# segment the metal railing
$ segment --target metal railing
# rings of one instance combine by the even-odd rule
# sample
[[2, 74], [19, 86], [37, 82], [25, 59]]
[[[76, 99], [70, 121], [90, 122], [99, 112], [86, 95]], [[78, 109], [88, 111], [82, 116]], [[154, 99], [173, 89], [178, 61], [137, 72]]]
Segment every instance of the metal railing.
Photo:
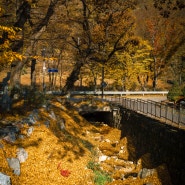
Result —
[[110, 101], [115, 104], [117, 104], [127, 109], [133, 110], [133, 111], [144, 114], [144, 115], [159, 119], [167, 123], [172, 123], [179, 127], [185, 127], [185, 108], [180, 107], [182, 106], [177, 107], [173, 105], [171, 105], [161, 102], [156, 102], [151, 100], [133, 99], [121, 97], [116, 98], [114, 97], [105, 97], [106, 100]]
[[[110, 95], [116, 95], [120, 96], [129, 95], [143, 95], [141, 96], [150, 95], [163, 95], [163, 96], [168, 94], [168, 91], [104, 91], [103, 93], [105, 96]], [[69, 92], [70, 94], [71, 95], [102, 95], [102, 91], [73, 91]], [[54, 94], [59, 95], [63, 93], [60, 91], [47, 91], [46, 94]]]

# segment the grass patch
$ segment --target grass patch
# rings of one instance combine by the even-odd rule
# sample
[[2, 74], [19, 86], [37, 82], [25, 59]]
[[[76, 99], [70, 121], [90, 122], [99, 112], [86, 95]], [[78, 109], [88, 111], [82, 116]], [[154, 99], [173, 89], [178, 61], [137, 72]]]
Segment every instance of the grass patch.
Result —
[[109, 174], [105, 172], [101, 169], [99, 164], [94, 162], [95, 161], [89, 161], [87, 165], [87, 168], [93, 170], [94, 174], [94, 181], [95, 185], [104, 185], [108, 182], [112, 182], [112, 179]]

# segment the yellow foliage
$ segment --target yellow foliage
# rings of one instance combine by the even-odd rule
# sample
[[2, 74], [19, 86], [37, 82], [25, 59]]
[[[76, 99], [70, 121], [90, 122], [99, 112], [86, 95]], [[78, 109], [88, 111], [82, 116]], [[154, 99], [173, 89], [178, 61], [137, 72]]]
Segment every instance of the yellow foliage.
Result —
[[[3, 33], [7, 32], [8, 38], [1, 44], [0, 45], [0, 57], [1, 59], [0, 64], [1, 68], [2, 66], [6, 66], [10, 65], [13, 61], [18, 59], [20, 62], [23, 58], [23, 55], [20, 54], [16, 52], [13, 52], [11, 49], [11, 41], [15, 40], [16, 36], [16, 32], [21, 30], [20, 28], [4, 26], [0, 25], [0, 38], [3, 39], [2, 37]], [[2, 8], [1, 7], [0, 10], [0, 14], [2, 10]]]
[[0, 25], [0, 31], [8, 32], [9, 34], [14, 35], [16, 34], [15, 29], [14, 31], [13, 27], [9, 27]]
[[3, 8], [1, 6], [0, 9], [0, 15], [1, 17], [4, 13], [5, 12]]
[[147, 42], [139, 38], [136, 39], [139, 41], [139, 45], [134, 46], [130, 43], [127, 47], [127, 51], [121, 52], [117, 52], [116, 55], [116, 64], [114, 61], [110, 61], [108, 65], [110, 76], [114, 78], [119, 86], [124, 84], [126, 89], [130, 89], [133, 85], [138, 83], [138, 76], [143, 75], [148, 75], [150, 72], [149, 67], [151, 63], [150, 52], [152, 48]]

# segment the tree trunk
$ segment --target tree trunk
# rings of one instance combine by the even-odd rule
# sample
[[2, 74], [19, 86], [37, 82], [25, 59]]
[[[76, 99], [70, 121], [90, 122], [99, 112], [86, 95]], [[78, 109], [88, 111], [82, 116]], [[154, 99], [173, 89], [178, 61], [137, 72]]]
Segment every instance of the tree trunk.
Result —
[[20, 88], [21, 80], [21, 74], [23, 67], [25, 63], [23, 62], [21, 62], [19, 61], [16, 66], [11, 68], [10, 84], [11, 88], [14, 88], [16, 86], [18, 88]]
[[65, 85], [63, 89], [64, 92], [66, 93], [70, 90], [74, 88], [74, 84], [79, 78], [80, 71], [82, 66], [84, 65], [83, 62], [76, 62], [76, 64], [75, 64], [72, 72], [69, 77], [68, 77]]
[[157, 81], [157, 77], [156, 64], [157, 60], [156, 62], [156, 58], [157, 57], [153, 56], [154, 62], [153, 71], [154, 69], [153, 74], [153, 91], [157, 90], [156, 89]]
[[143, 79], [142, 81], [140, 76], [137, 77], [137, 78], [140, 85], [142, 91], [146, 91], [147, 90], [146, 86], [147, 87], [149, 77], [147, 76], [149, 75], [145, 75], [144, 74]]
[[36, 59], [32, 59], [31, 66], [31, 85], [34, 89], [35, 88], [36, 82], [35, 71]]

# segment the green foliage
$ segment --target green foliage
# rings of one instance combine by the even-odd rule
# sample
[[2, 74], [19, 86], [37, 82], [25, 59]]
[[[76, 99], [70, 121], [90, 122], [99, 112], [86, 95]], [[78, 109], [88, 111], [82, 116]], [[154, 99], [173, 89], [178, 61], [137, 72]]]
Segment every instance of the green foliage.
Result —
[[185, 85], [182, 89], [182, 94], [185, 98]]
[[101, 171], [94, 171], [95, 175], [95, 177], [94, 181], [96, 185], [103, 185], [107, 183], [107, 182], [111, 182], [112, 180], [110, 176], [106, 173]]
[[174, 102], [178, 100], [181, 95], [182, 97], [182, 93], [183, 93], [180, 86], [176, 84], [175, 83], [169, 91], [167, 96], [168, 100], [173, 101], [174, 101]]
[[100, 165], [96, 163], [93, 161], [89, 161], [87, 165], [87, 168], [92, 170], [95, 171], [100, 170]]
[[95, 185], [104, 185], [108, 182], [111, 182], [112, 180], [112, 179], [109, 175], [109, 174], [101, 170], [100, 165], [96, 163], [93, 161], [89, 161], [88, 165], [87, 163], [87, 168], [91, 169], [92, 171], [93, 169], [94, 175], [94, 181]]

